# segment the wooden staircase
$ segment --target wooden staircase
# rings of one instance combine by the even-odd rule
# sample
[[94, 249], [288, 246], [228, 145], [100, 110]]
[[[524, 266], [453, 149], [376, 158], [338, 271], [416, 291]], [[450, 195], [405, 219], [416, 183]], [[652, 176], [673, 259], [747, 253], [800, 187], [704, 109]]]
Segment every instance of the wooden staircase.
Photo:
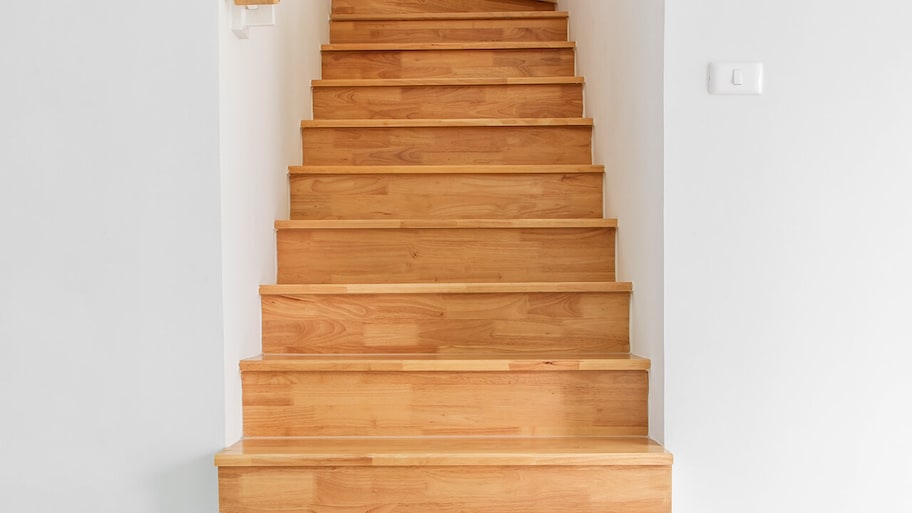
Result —
[[615, 220], [602, 218], [603, 167], [591, 164], [591, 120], [582, 118], [582, 79], [574, 75], [574, 44], [567, 41], [567, 13], [555, 12], [555, 3], [532, 0], [333, 0], [331, 43], [323, 47], [323, 79], [313, 82], [314, 121], [302, 121], [303, 165], [290, 168], [291, 221], [277, 221], [278, 284], [261, 286], [264, 355], [241, 362], [245, 439], [218, 455], [221, 513], [554, 513], [670, 513], [671, 455], [648, 437], [648, 360], [629, 354], [629, 284], [615, 281]]

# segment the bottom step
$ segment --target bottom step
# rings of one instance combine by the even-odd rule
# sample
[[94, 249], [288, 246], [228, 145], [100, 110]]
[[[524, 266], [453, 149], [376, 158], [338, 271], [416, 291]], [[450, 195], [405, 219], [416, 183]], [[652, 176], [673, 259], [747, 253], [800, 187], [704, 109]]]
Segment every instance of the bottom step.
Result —
[[671, 511], [671, 456], [661, 446], [645, 438], [328, 438], [305, 438], [297, 439], [255, 439], [243, 441], [218, 455], [221, 513], [261, 513], [279, 511], [287, 513], [426, 513], [430, 512], [493, 513], [553, 513], [558, 512], [591, 513], [613, 511], [627, 513], [667, 513]]

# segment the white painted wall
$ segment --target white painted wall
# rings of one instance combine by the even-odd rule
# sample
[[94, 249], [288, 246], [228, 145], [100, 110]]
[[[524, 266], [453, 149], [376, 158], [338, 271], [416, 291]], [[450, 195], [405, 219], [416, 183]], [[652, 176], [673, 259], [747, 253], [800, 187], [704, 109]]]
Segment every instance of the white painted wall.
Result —
[[[911, 3], [882, 0], [855, 2], [772, 0], [741, 2], [729, 0], [668, 0], [666, 4], [665, 251], [666, 443], [675, 452], [675, 513], [912, 512], [911, 429], [912, 374], [909, 370], [912, 213], [908, 198], [912, 185], [912, 114]], [[766, 63], [766, 93], [759, 97], [716, 97], [706, 94], [706, 65], [712, 59], [759, 59]]]
[[287, 166], [301, 163], [300, 120], [312, 118], [310, 80], [320, 77], [320, 44], [328, 41], [329, 1], [288, 0], [277, 5], [277, 26], [251, 28], [248, 40], [237, 39], [228, 27], [227, 16], [232, 0], [219, 0], [222, 4], [220, 34], [221, 175], [223, 275], [225, 322], [225, 401], [227, 416], [225, 440], [228, 445], [241, 437], [241, 391], [238, 360], [261, 353], [259, 284], [275, 283], [275, 245], [274, 220], [289, 218]]
[[192, 513], [216, 512], [217, 486], [211, 455], [221, 447], [224, 421], [223, 392], [218, 129], [217, 7], [214, 3], [162, 0], [152, 3], [42, 1], [5, 3], [4, 28], [0, 33], [0, 303], [0, 510], [14, 512], [45, 513], [73, 512]]
[[664, 393], [663, 302], [663, 59], [663, 0], [561, 0], [559, 8], [570, 12], [572, 40], [577, 41], [578, 73], [586, 78], [585, 97], [586, 115], [595, 119], [593, 154], [595, 162], [606, 165], [606, 216], [619, 218], [618, 246], [619, 280], [634, 282], [631, 315], [632, 350], [653, 360], [650, 381], [650, 435], [659, 440], [663, 440]]

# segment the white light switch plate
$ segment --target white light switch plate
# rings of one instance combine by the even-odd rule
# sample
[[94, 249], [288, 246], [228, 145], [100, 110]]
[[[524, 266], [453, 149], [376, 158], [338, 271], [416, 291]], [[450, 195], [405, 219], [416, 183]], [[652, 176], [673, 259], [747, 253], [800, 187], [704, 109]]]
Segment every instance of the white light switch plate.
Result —
[[710, 64], [709, 71], [709, 90], [710, 94], [727, 95], [758, 95], [763, 93], [763, 64], [759, 62], [715, 62]]

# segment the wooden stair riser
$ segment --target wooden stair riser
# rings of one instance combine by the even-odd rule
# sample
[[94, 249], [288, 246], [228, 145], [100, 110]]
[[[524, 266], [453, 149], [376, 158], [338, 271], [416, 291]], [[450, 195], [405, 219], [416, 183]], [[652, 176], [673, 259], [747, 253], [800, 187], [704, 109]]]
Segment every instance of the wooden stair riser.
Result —
[[560, 512], [591, 513], [619, 512], [630, 513], [671, 513], [671, 470], [669, 466], [626, 467], [578, 466], [564, 467], [543, 466], [539, 467], [349, 467], [330, 468], [296, 467], [264, 468], [260, 467], [222, 468], [219, 473], [221, 513], [368, 513], [426, 513], [430, 512], [465, 513], [550, 513]]
[[556, 7], [556, 3], [531, 0], [332, 0], [332, 14], [394, 14], [440, 12], [484, 12], [535, 11], [553, 11]]
[[307, 283], [318, 284], [322, 283], [519, 282], [615, 281], [615, 228], [465, 228], [445, 229], [429, 228], [422, 229], [278, 229], [277, 234], [278, 265], [277, 284]]
[[389, 165], [514, 164], [591, 164], [591, 126], [445, 126], [441, 127], [310, 127], [302, 129], [303, 165]]
[[567, 352], [581, 354], [622, 353], [629, 351], [629, 292], [597, 293], [549, 293], [433, 294], [381, 294], [262, 296], [263, 352], [279, 354], [365, 354], [460, 353], [464, 354], [533, 353], [559, 355]]
[[510, 41], [566, 41], [568, 37], [568, 27], [567, 18], [549, 18], [479, 19], [423, 20], [375, 20], [353, 21], [332, 21], [330, 25], [330, 41], [335, 44], [340, 43], [400, 43], [445, 42]]
[[463, 77], [470, 78], [539, 77], [572, 77], [575, 73], [574, 48], [521, 48], [513, 49], [418, 50], [324, 51], [322, 55], [322, 75], [324, 79], [385, 79]]
[[245, 435], [252, 437], [298, 436], [646, 436], [647, 428], [648, 371], [538, 371], [480, 372], [242, 372]]
[[603, 175], [596, 173], [566, 174], [470, 174], [430, 175], [395, 174], [341, 175], [290, 175], [291, 219], [390, 219], [493, 219], [602, 218]]
[[474, 118], [564, 118], [581, 117], [583, 113], [582, 83], [556, 84], [449, 85], [373, 87], [315, 87], [313, 93], [313, 109], [314, 119], [451, 119]]

